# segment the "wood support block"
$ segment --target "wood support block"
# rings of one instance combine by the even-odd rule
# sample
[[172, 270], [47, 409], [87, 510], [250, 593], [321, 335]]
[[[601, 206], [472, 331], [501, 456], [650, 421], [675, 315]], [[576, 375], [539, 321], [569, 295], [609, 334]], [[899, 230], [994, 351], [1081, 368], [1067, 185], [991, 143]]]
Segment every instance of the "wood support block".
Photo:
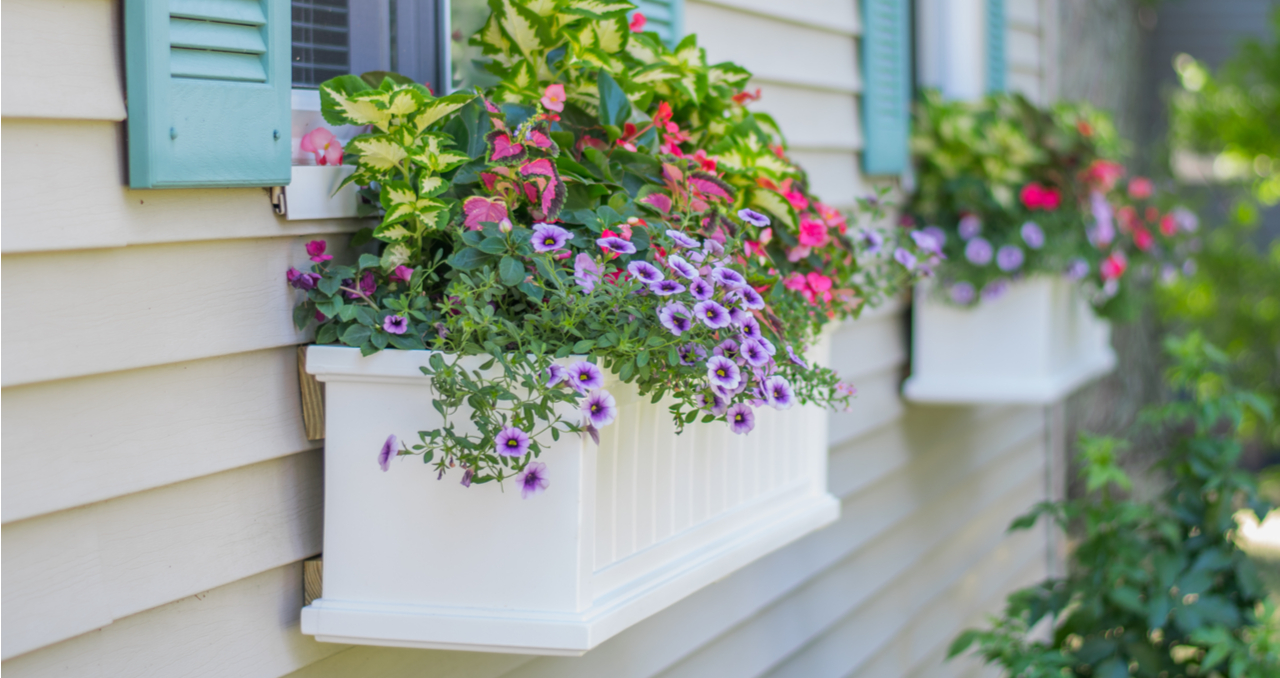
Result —
[[322, 385], [315, 377], [306, 371], [306, 357], [307, 345], [299, 345], [297, 349], [297, 356], [298, 374], [301, 398], [301, 406], [305, 432], [309, 441], [322, 440], [325, 436], [324, 394]]
[[323, 556], [321, 555], [303, 561], [303, 582], [304, 606], [309, 605], [316, 599], [322, 596], [323, 572]]

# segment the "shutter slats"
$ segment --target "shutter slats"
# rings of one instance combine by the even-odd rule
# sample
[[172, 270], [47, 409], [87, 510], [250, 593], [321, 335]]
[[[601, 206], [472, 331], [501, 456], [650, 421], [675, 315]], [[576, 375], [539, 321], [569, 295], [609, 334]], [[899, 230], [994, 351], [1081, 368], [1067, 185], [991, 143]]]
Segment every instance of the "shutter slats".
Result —
[[252, 82], [266, 82], [266, 73], [261, 60], [256, 55], [173, 48], [170, 59], [170, 72], [173, 77]]
[[899, 174], [907, 170], [911, 85], [909, 0], [863, 0], [863, 33], [861, 41], [861, 53], [863, 72], [862, 119], [864, 130], [863, 170], [866, 174]]
[[683, 0], [633, 0], [637, 7], [638, 11], [646, 16], [647, 22], [644, 30], [658, 33], [664, 43], [670, 46], [675, 46], [684, 37], [683, 28]]
[[169, 0], [169, 12], [170, 16], [225, 22], [264, 26], [267, 22], [261, 3], [256, 0]]
[[987, 17], [986, 28], [986, 83], [988, 92], [1002, 92], [1006, 90], [1006, 28], [1004, 0], [986, 0]]
[[224, 23], [176, 18], [170, 18], [170, 45], [176, 47], [256, 54], [264, 54], [267, 48], [259, 26]]

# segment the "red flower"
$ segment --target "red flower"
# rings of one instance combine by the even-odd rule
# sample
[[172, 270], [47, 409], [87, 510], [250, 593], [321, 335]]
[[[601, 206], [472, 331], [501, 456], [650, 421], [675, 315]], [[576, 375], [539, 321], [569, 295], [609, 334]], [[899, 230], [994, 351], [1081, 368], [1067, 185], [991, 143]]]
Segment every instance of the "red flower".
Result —
[[1076, 126], [1078, 131], [1082, 136], [1089, 137], [1093, 135], [1094, 131], [1090, 123], [1084, 120], [1078, 121]]
[[758, 100], [761, 98], [761, 89], [757, 88], [754, 93], [745, 90], [733, 95], [732, 99], [735, 103], [744, 104]]

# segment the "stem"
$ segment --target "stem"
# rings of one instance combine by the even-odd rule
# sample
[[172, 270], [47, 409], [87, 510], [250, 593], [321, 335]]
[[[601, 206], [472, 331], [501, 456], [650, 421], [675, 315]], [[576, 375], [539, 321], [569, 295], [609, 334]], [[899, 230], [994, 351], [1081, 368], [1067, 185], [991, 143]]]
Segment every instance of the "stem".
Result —
[[361, 291], [356, 289], [352, 289], [341, 285], [338, 290], [348, 292], [356, 295], [370, 306], [376, 310], [380, 307]]

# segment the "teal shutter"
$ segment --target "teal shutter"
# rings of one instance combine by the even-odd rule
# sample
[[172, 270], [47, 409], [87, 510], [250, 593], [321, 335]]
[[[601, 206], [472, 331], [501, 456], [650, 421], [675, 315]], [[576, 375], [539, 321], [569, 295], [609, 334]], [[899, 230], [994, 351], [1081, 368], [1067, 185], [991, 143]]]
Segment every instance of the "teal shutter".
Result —
[[1006, 29], [1004, 0], [986, 0], [986, 80], [988, 92], [1002, 92], [1006, 90]]
[[128, 109], [129, 182], [132, 188], [275, 186], [289, 183], [291, 147], [290, 110], [290, 0], [125, 0], [126, 64]]
[[658, 33], [666, 44], [673, 47], [684, 37], [683, 24], [683, 0], [633, 0], [639, 12], [646, 16], [647, 22], [644, 30]]
[[911, 88], [911, 53], [909, 0], [863, 0], [863, 33], [861, 43], [861, 55], [863, 70], [862, 117], [864, 134], [863, 171], [868, 174], [900, 174], [908, 168], [908, 139], [910, 123]]

